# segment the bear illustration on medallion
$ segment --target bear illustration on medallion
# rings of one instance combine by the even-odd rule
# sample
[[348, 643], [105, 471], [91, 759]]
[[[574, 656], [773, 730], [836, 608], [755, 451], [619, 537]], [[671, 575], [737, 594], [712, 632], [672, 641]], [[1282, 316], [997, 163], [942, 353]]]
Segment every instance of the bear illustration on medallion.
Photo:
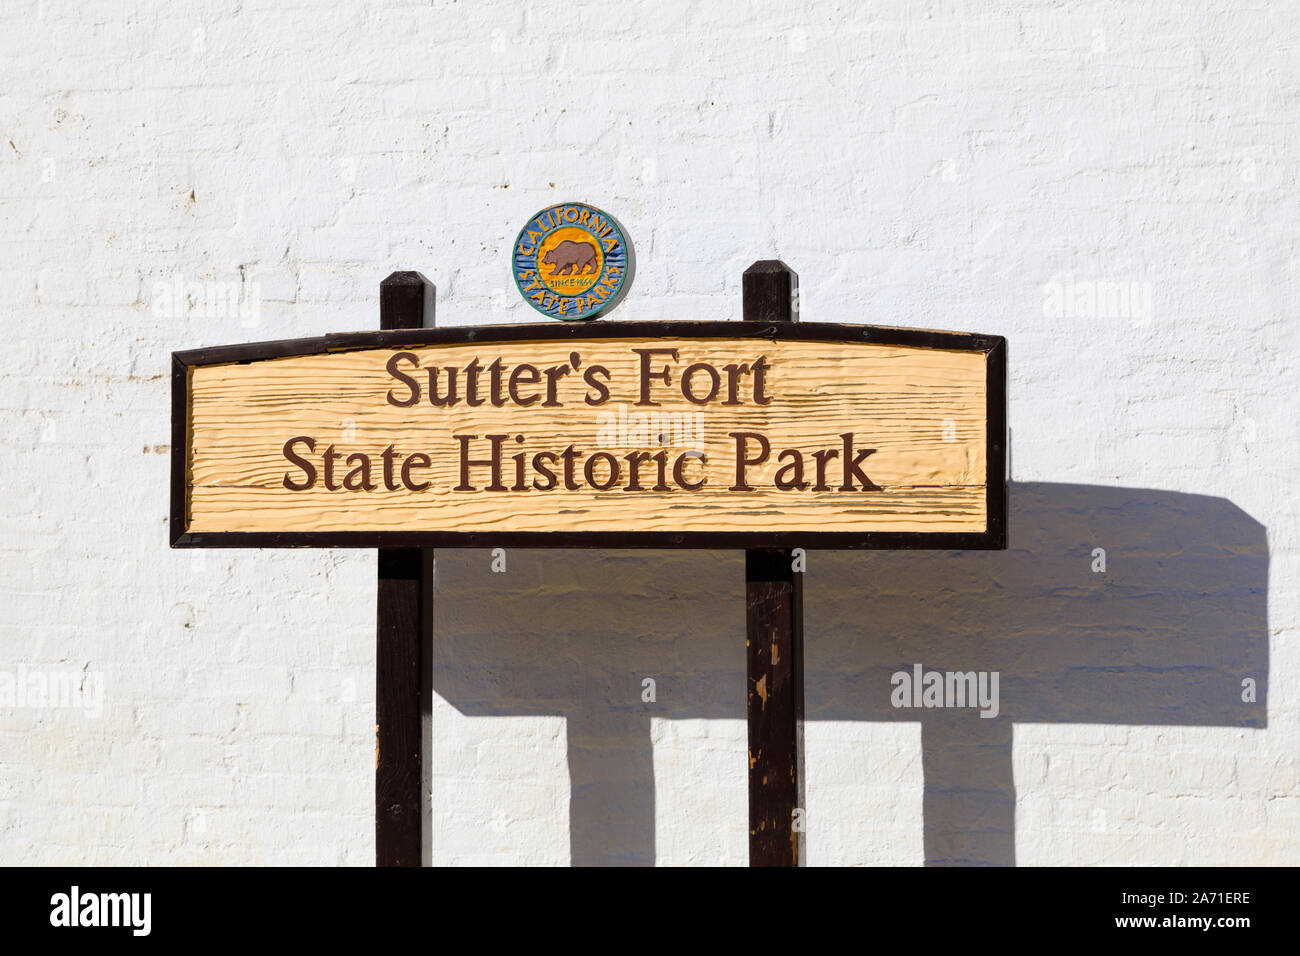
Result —
[[589, 243], [563, 239], [557, 246], [546, 253], [543, 260], [544, 264], [552, 266], [551, 275], [571, 275], [576, 266], [578, 275], [596, 271], [598, 253], [595, 247]]
[[512, 268], [515, 284], [530, 306], [545, 315], [565, 321], [592, 320], [607, 311], [622, 298], [631, 266], [631, 251], [621, 227], [610, 215], [594, 207], [577, 202], [557, 204], [536, 214], [519, 233], [512, 251]]

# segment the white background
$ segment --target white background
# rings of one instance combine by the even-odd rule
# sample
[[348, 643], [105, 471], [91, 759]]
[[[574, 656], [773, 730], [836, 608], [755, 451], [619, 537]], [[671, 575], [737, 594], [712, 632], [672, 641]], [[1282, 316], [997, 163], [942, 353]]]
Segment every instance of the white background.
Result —
[[[587, 3], [350, 3], [6, 0], [0, 16], [0, 279], [5, 350], [0, 367], [0, 669], [101, 679], [104, 710], [0, 706], [0, 863], [348, 863], [373, 862], [374, 553], [168, 550], [170, 351], [378, 326], [378, 282], [393, 269], [418, 269], [437, 284], [439, 325], [533, 321], [509, 279], [509, 243], [532, 212], [558, 201], [581, 199], [617, 215], [637, 249], [638, 271], [618, 319], [740, 319], [739, 275], [753, 260], [779, 256], [800, 274], [802, 320], [960, 329], [1008, 337], [1013, 444], [1012, 551], [1005, 555], [811, 554], [807, 578], [809, 863], [1300, 863], [1296, 393], [1300, 13], [1294, 3]], [[435, 863], [742, 863], [746, 860], [743, 563], [739, 553], [509, 552], [507, 574], [490, 574], [487, 552], [440, 551], [431, 775]], [[948, 713], [924, 746], [919, 715], [890, 711], [888, 673], [915, 664], [1002, 672], [1002, 718]], [[1087, 297], [1122, 284], [1136, 294], [1115, 310]], [[642, 678], [658, 679], [657, 703], [640, 703]], [[1240, 701], [1243, 679], [1257, 680], [1259, 701]]]

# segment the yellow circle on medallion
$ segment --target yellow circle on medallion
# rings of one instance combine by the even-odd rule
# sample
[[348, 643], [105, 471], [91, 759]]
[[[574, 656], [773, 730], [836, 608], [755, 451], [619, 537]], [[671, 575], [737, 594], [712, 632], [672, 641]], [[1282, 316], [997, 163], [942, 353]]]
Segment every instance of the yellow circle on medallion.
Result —
[[564, 296], [571, 296], [583, 293], [598, 282], [602, 274], [604, 259], [599, 240], [590, 233], [580, 227], [562, 227], [549, 233], [538, 246], [536, 262], [539, 280], [551, 291]]

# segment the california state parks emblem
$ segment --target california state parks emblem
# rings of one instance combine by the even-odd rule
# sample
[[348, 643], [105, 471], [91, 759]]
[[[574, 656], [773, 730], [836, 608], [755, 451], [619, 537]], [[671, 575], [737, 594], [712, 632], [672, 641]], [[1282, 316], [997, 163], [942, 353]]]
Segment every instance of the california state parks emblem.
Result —
[[626, 240], [617, 223], [603, 211], [582, 203], [564, 203], [549, 207], [536, 214], [521, 230], [514, 246], [512, 260], [515, 283], [526, 301], [542, 314], [565, 321], [591, 320], [614, 303], [625, 281], [628, 265], [628, 250]]

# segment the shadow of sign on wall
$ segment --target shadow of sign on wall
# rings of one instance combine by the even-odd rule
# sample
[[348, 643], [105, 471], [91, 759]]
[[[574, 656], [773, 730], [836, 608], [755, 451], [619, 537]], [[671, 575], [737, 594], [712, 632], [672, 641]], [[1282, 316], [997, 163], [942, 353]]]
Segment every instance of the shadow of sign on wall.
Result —
[[[917, 721], [921, 724], [925, 863], [929, 865], [1014, 865], [1016, 793], [1011, 757], [1015, 723], [1046, 723], [1264, 728], [1267, 722], [1269, 556], [1265, 528], [1226, 499], [1156, 490], [1047, 483], [1011, 484], [1011, 550], [964, 553], [958, 562], [947, 552], [813, 552], [805, 581], [807, 721]], [[439, 550], [433, 653], [433, 691], [466, 716], [545, 715], [566, 717], [570, 788], [570, 854], [573, 864], [654, 864], [654, 770], [651, 719], [746, 718], [742, 552], [509, 551], [509, 574], [493, 574], [483, 551]], [[977, 709], [900, 709], [891, 705], [891, 676], [920, 662], [927, 669], [999, 673], [999, 715], [984, 720]], [[655, 703], [639, 697], [643, 675], [657, 680]], [[1093, 572], [1095, 547], [1107, 550], [1107, 572]], [[1255, 681], [1255, 701], [1242, 701], [1245, 679]], [[593, 601], [605, 610], [593, 622]]]

